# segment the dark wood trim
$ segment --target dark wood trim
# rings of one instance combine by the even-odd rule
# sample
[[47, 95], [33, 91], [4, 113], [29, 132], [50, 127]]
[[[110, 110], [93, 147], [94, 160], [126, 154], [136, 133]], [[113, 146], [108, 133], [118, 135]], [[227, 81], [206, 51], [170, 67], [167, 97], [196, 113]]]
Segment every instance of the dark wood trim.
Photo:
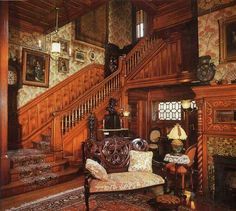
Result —
[[6, 1], [2, 2], [1, 0], [0, 5], [0, 44], [0, 82], [1, 80], [0, 87], [0, 157], [0, 185], [7, 184], [9, 180], [9, 161], [7, 155], [7, 144], [8, 146], [7, 139], [8, 117], [8, 103], [7, 105], [8, 97], [8, 43], [8, 2]]

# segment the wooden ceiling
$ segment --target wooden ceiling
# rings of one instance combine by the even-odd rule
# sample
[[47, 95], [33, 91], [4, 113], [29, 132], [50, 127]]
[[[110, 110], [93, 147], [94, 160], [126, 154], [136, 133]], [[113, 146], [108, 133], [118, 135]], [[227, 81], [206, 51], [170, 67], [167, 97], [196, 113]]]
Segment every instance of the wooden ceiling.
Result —
[[22, 29], [26, 31], [35, 31], [43, 33], [47, 33], [55, 29], [56, 11], [56, 7], [60, 8], [59, 9], [59, 26], [62, 26], [76, 19], [89, 11], [90, 11], [109, 1], [107, 0], [24, 0], [16, 1], [9, 1], [9, 20], [11, 24]]
[[[84, 14], [98, 7], [103, 4], [108, 2], [110, 0], [14, 0], [9, 2], [9, 16], [10, 24], [16, 26], [22, 30], [31, 32], [34, 31], [42, 33], [49, 33], [55, 29], [56, 11], [56, 7], [60, 8], [59, 9], [59, 27], [64, 25], [78, 18]], [[177, 0], [131, 0], [132, 3], [139, 8], [144, 10], [152, 15], [160, 14], [168, 11], [171, 6]]]

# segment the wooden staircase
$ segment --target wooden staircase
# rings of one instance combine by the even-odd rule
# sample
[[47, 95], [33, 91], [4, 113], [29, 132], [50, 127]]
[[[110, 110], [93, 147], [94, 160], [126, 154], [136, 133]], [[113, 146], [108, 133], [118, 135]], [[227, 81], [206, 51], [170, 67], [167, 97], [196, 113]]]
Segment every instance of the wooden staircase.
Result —
[[153, 60], [166, 46], [164, 41], [159, 39], [155, 35], [141, 39], [138, 43], [127, 56], [119, 58], [119, 65], [118, 70], [111, 75], [104, 79], [103, 76], [104, 67], [100, 65], [89, 65], [64, 81], [49, 90], [24, 106], [18, 111], [19, 121], [21, 128], [21, 140], [13, 144], [21, 149], [8, 152], [11, 162], [10, 179], [11, 183], [0, 188], [1, 193], [1, 197], [5, 197], [33, 190], [51, 185], [68, 180], [78, 175], [82, 160], [82, 155], [81, 144], [87, 137], [88, 132], [87, 125], [87, 117], [91, 112], [95, 113], [98, 121], [102, 120], [109, 100], [112, 96], [117, 99], [120, 106], [124, 105], [128, 105], [127, 86], [132, 87], [132, 79], [135, 79], [135, 88], [138, 80], [136, 76], [141, 73], [143, 77], [142, 80], [145, 80], [145, 72], [143, 73], [143, 65], [147, 61]]

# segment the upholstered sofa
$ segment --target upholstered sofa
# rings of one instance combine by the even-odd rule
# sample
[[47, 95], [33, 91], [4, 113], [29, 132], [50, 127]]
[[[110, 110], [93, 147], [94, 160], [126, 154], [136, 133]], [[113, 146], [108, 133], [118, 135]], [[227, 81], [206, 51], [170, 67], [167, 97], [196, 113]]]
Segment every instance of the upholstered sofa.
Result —
[[89, 211], [89, 197], [91, 194], [108, 192], [127, 191], [164, 185], [165, 181], [162, 177], [156, 174], [152, 173], [152, 159], [153, 153], [148, 150], [148, 144], [145, 140], [138, 138], [133, 140], [129, 140], [119, 136], [107, 137], [100, 141], [97, 140], [92, 135], [87, 141], [83, 143], [83, 156], [84, 162], [85, 182], [84, 180], [85, 196], [86, 210]]

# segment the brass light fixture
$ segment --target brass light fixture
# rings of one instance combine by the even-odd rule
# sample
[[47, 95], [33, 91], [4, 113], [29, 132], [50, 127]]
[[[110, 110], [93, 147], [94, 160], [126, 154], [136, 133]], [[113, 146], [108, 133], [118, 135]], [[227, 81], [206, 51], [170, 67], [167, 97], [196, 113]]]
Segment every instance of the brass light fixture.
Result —
[[56, 16], [55, 29], [55, 37], [53, 39], [51, 46], [51, 55], [54, 60], [57, 60], [60, 54], [61, 50], [61, 46], [58, 35], [58, 22], [59, 8], [57, 7], [55, 8], [56, 12]]

